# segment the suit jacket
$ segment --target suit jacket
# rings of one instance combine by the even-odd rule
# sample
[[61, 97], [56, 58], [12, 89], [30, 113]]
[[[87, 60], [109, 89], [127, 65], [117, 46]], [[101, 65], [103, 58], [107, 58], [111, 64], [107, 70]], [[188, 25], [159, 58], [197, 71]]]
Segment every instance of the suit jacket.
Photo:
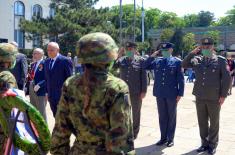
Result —
[[126, 82], [129, 88], [130, 94], [140, 95], [140, 93], [146, 93], [147, 91], [147, 75], [146, 71], [142, 68], [142, 63], [144, 59], [142, 57], [135, 55], [133, 59], [134, 60], [129, 60], [129, 58], [125, 56], [118, 59], [115, 64], [115, 67], [119, 67], [120, 69], [120, 78]]
[[17, 83], [18, 84], [23, 85], [25, 84], [28, 70], [27, 58], [26, 55], [22, 54], [23, 53], [18, 53], [16, 57], [16, 62], [15, 66], [11, 71], [14, 76], [15, 76]]
[[61, 89], [65, 80], [72, 75], [73, 66], [72, 65], [72, 61], [66, 57], [62, 55], [59, 55], [54, 63], [53, 68], [51, 69], [49, 69], [50, 62], [50, 58], [46, 59], [44, 66], [45, 70], [46, 89], [47, 94], [48, 92], [48, 97], [49, 101], [58, 102], [60, 98], [61, 94]]
[[144, 62], [143, 67], [146, 69], [150, 70], [154, 70], [154, 75], [155, 75], [153, 91], [154, 96], [158, 97], [167, 98], [175, 98], [178, 96], [183, 96], [184, 92], [184, 79], [183, 72], [181, 66], [181, 60], [175, 57], [165, 58], [160, 57], [156, 58], [150, 57]]
[[[45, 96], [46, 90], [45, 74], [44, 68], [45, 60], [42, 60], [39, 64], [34, 74], [34, 76], [33, 80], [35, 85], [39, 85], [40, 87], [40, 89], [36, 92], [37, 96]], [[33, 66], [36, 64], [34, 63], [32, 64], [31, 65], [31, 69], [33, 69]]]

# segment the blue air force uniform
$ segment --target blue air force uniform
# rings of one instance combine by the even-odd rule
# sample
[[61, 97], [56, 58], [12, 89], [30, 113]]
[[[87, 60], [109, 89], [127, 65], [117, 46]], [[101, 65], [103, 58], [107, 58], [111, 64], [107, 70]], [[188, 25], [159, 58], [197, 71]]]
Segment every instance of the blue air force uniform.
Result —
[[159, 119], [160, 128], [161, 134], [161, 140], [159, 141], [166, 142], [173, 142], [175, 132], [176, 124], [176, 112], [177, 102], [176, 100], [177, 96], [183, 96], [184, 92], [184, 78], [183, 73], [181, 67], [181, 60], [175, 57], [170, 56], [172, 57], [166, 58], [160, 57], [156, 58], [152, 57], [147, 58], [143, 65], [144, 68], [148, 70], [154, 70], [155, 79], [154, 80], [153, 95], [156, 96], [157, 100]]

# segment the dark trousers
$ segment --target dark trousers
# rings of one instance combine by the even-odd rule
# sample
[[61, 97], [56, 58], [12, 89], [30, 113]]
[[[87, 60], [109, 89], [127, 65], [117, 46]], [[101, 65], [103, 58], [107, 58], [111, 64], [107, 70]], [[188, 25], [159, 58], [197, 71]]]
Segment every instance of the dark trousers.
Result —
[[140, 99], [140, 95], [136, 94], [130, 94], [130, 98], [132, 107], [133, 123], [134, 138], [136, 139], [138, 135], [140, 127], [140, 121], [141, 113], [142, 99]]
[[52, 111], [54, 117], [55, 117], [57, 110], [57, 106], [59, 102], [59, 101], [54, 100], [50, 99], [49, 98], [50, 107]]
[[172, 98], [172, 99], [169, 98], [165, 98], [157, 97], [158, 114], [159, 116], [159, 123], [161, 135], [161, 140], [165, 140], [172, 141], [174, 140], [175, 131], [176, 127], [176, 119], [177, 109], [176, 98]]
[[203, 146], [209, 146], [213, 148], [216, 148], [218, 144], [219, 136], [219, 125], [220, 111], [221, 107], [218, 102], [219, 101], [209, 100], [204, 100], [197, 98], [196, 99], [196, 105], [198, 121], [200, 134], [201, 140]]

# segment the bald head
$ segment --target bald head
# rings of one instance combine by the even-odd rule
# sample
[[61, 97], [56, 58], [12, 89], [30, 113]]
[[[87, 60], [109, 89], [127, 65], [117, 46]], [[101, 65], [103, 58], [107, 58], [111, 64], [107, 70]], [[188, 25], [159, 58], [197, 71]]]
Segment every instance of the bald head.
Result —
[[54, 42], [49, 42], [47, 48], [47, 50], [49, 58], [53, 58], [56, 57], [56, 56], [59, 52], [60, 49], [58, 43]]

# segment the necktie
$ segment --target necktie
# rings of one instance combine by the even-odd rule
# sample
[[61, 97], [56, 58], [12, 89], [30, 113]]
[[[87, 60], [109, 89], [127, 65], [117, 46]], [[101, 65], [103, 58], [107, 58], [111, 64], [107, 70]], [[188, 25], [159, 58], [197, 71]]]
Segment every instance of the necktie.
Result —
[[54, 67], [53, 66], [54, 59], [51, 59], [50, 61], [49, 68], [50, 70]]
[[35, 70], [37, 63], [36, 61], [32, 66], [31, 71], [30, 77], [32, 81], [33, 80], [35, 75]]

